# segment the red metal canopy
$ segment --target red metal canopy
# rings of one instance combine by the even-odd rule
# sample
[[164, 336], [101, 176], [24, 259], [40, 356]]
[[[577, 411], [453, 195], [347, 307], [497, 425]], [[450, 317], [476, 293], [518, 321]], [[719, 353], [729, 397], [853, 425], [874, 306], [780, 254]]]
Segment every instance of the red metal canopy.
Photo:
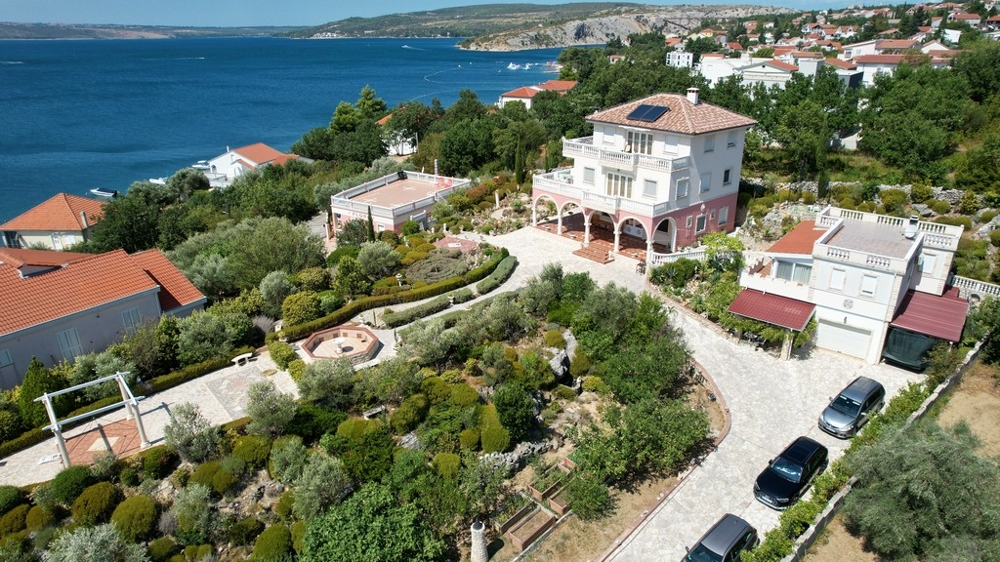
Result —
[[940, 296], [909, 290], [904, 297], [891, 326], [953, 342], [959, 342], [970, 306], [968, 302], [959, 297], [957, 288], [952, 287], [947, 290], [944, 295]]
[[782, 296], [764, 293], [753, 289], [744, 289], [728, 308], [729, 312], [738, 315], [797, 331], [803, 330], [812, 316], [815, 308], [813, 304]]

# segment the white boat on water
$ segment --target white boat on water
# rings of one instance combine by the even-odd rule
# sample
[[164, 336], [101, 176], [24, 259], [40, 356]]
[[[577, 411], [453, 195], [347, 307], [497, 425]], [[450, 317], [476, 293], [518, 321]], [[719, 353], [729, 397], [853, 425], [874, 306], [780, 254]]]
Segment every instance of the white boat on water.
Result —
[[116, 190], [112, 190], [107, 188], [95, 188], [90, 190], [90, 193], [95, 196], [105, 198], [113, 198], [117, 197], [120, 193]]
[[206, 171], [211, 171], [211, 166], [207, 160], [201, 160], [196, 163], [190, 167], [197, 170]]
[[508, 64], [507, 69], [512, 70], [518, 70], [522, 68], [520, 65], [512, 62]]
[[148, 179], [148, 182], [151, 183], [158, 185], [165, 185], [167, 181], [168, 178], [164, 177], [159, 177], [161, 178], [152, 178]]

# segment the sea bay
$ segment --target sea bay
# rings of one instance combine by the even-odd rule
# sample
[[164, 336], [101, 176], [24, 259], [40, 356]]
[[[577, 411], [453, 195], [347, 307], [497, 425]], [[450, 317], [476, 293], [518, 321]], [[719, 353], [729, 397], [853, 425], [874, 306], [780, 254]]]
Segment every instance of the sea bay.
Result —
[[[297, 40], [270, 38], [58, 41], [0, 41], [0, 221], [7, 220], [60, 191], [83, 196], [96, 186], [124, 191], [133, 181], [168, 175], [199, 160], [211, 158], [232, 147], [261, 142], [286, 151], [307, 129], [326, 125], [339, 101], [356, 102], [362, 87], [369, 84], [390, 107], [412, 99], [429, 105], [435, 96], [447, 108], [464, 88], [474, 90], [482, 103], [494, 104], [502, 92], [557, 77], [543, 71], [543, 63], [555, 60], [561, 49], [502, 52], [463, 51], [455, 47], [456, 39], [365, 39]], [[511, 63], [532, 68], [509, 69]]]

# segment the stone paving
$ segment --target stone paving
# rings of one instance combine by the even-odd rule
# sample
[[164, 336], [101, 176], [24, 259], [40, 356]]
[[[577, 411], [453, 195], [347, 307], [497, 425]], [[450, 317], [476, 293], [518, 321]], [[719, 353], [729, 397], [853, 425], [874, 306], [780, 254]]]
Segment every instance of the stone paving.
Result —
[[[777, 525], [777, 513], [753, 500], [752, 482], [768, 460], [798, 435], [808, 435], [825, 444], [836, 459], [848, 444], [821, 433], [815, 421], [829, 397], [861, 373], [881, 381], [891, 396], [920, 376], [884, 365], [868, 366], [850, 358], [818, 350], [799, 352], [789, 361], [781, 361], [770, 354], [726, 338], [697, 316], [676, 307], [670, 318], [681, 327], [692, 353], [714, 380], [730, 409], [733, 427], [716, 452], [711, 453], [609, 558], [618, 561], [678, 560], [706, 529], [727, 511], [744, 517], [762, 533]], [[507, 247], [520, 263], [509, 280], [487, 297], [521, 287], [547, 263], [558, 261], [566, 272], [588, 272], [599, 284], [614, 282], [635, 292], [644, 291], [644, 277], [635, 271], [637, 261], [621, 255], [604, 266], [571, 254], [581, 243], [533, 228], [525, 228], [498, 237], [464, 233], [461, 237]], [[266, 353], [244, 367], [229, 367], [153, 396], [141, 404], [146, 432], [152, 442], [162, 442], [163, 428], [169, 420], [169, 407], [185, 402], [196, 403], [211, 423], [223, 423], [243, 416], [246, 387], [274, 365]], [[51, 479], [61, 467], [58, 458], [38, 464], [56, 452], [53, 439], [0, 461], [0, 484], [22, 485]], [[377, 357], [364, 366], [395, 356], [394, 330], [372, 330], [384, 344]], [[269, 377], [284, 393], [297, 394], [296, 384], [284, 372]], [[124, 411], [101, 417], [99, 423], [107, 424], [124, 418]], [[69, 432], [75, 435], [96, 427], [96, 421]], [[462, 310], [477, 302], [472, 301], [454, 307]], [[394, 306], [402, 309], [416, 304]]]

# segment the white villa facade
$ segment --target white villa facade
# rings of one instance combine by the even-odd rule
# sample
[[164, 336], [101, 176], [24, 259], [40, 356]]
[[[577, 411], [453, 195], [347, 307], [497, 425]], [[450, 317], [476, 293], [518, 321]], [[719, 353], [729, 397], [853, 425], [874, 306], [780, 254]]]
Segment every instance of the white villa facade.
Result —
[[532, 223], [537, 226], [539, 207], [548, 203], [556, 206], [557, 233], [563, 233], [563, 215], [573, 211], [581, 211], [584, 221], [583, 245], [591, 241], [591, 227], [614, 232], [614, 253], [619, 252], [622, 234], [645, 240], [647, 263], [655, 264], [654, 243], [671, 251], [694, 244], [700, 235], [713, 231], [731, 232], [734, 228], [745, 135], [753, 120], [728, 110], [700, 101], [697, 89], [690, 89], [687, 95], [658, 94], [592, 114], [587, 119], [595, 128], [592, 137], [563, 140], [563, 155], [574, 159], [573, 167], [533, 177]]
[[[870, 364], [878, 363], [883, 357], [911, 366], [917, 366], [921, 355], [933, 342], [960, 340], [969, 302], [958, 297], [958, 291], [947, 286], [950, 268], [964, 227], [873, 214], [830, 207], [820, 212], [814, 221], [804, 221], [765, 252], [765, 257], [743, 272], [739, 283], [745, 288], [730, 308], [730, 312], [791, 329], [814, 313], [818, 324], [816, 346], [859, 358]], [[788, 315], [801, 317], [792, 323]]]

